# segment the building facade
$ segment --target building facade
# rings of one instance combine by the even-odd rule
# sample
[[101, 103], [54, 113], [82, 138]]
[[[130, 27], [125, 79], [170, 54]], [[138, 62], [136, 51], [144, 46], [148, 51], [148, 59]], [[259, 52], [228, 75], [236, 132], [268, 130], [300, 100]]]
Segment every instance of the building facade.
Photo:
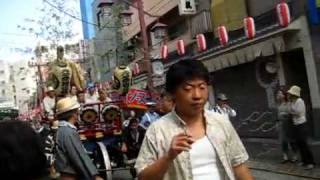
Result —
[[0, 92], [1, 96], [0, 100], [1, 102], [6, 101], [14, 102], [13, 95], [12, 97], [12, 92], [10, 88], [9, 81], [10, 83], [10, 74], [9, 67], [8, 63], [3, 60], [0, 60]]
[[93, 25], [89, 23], [93, 23], [93, 19], [92, 4], [95, 1], [93, 0], [80, 0], [80, 7], [81, 15], [83, 22], [82, 21], [83, 35], [84, 39], [87, 40], [91, 39], [95, 37], [95, 29], [94, 25]]
[[[123, 41], [122, 33], [122, 29], [123, 25], [119, 14], [127, 8], [122, 1], [100, 0], [95, 0], [92, 6], [94, 17], [94, 21], [97, 25], [95, 28], [95, 32], [96, 36], [93, 40], [94, 48], [94, 58], [92, 62], [92, 73], [95, 81], [99, 82], [110, 81], [112, 77], [112, 72], [115, 67], [122, 64], [127, 64], [128, 58], [128, 51], [126, 51]], [[113, 3], [111, 8], [109, 3]]]
[[36, 74], [34, 69], [29, 67], [28, 65], [28, 61], [24, 60], [21, 60], [16, 62], [12, 64], [10, 64], [10, 79], [9, 83], [12, 91], [12, 94], [15, 104], [19, 109], [19, 113], [23, 114], [29, 111], [31, 107], [28, 105], [30, 105], [30, 101], [32, 101], [31, 97], [33, 97], [37, 91]]
[[[320, 149], [316, 142], [320, 137], [320, 112], [319, 67], [319, 56], [320, 38], [319, 24], [312, 23], [311, 8], [310, 2], [295, 0], [286, 0], [290, 10], [291, 22], [288, 27], [282, 27], [279, 23], [276, 7], [282, 1], [278, 0], [261, 1], [257, 0], [233, 0], [197, 1], [197, 14], [180, 17], [178, 8], [180, 1], [148, 1], [144, 0], [144, 10], [158, 17], [145, 16], [149, 40], [149, 47], [152, 60], [156, 61], [160, 56], [160, 47], [164, 44], [168, 45], [169, 55], [166, 60], [162, 60], [165, 70], [174, 63], [187, 57], [200, 60], [207, 66], [211, 74], [210, 103], [214, 104], [216, 94], [221, 93], [227, 94], [233, 107], [238, 111], [238, 116], [231, 120], [240, 135], [244, 138], [266, 138], [277, 139], [278, 133], [276, 119], [276, 91], [280, 88], [288, 88], [293, 85], [299, 85], [302, 89], [302, 98], [306, 101], [308, 123], [313, 141], [311, 142], [314, 152], [319, 152]], [[124, 28], [124, 41], [131, 43], [141, 49], [142, 43], [136, 40], [141, 39], [139, 22], [136, 8], [130, 8], [133, 13], [133, 23], [129, 26]], [[132, 62], [141, 64], [142, 70], [141, 74], [136, 76], [134, 81], [137, 86], [142, 88], [146, 86], [146, 77], [142, 53], [137, 51]], [[155, 40], [151, 31], [152, 27], [157, 21], [168, 25], [168, 34], [166, 39], [162, 41]], [[255, 22], [256, 34], [255, 38], [249, 39], [245, 36], [243, 19], [249, 16], [253, 17]], [[198, 52], [195, 36], [200, 33], [204, 34], [207, 42], [208, 50], [203, 52]], [[217, 29], [221, 25], [225, 26], [228, 32], [229, 40], [226, 45], [220, 45]], [[184, 39], [187, 53], [183, 56], [178, 56], [176, 46], [179, 39]], [[164, 82], [156, 83], [160, 88]], [[317, 161], [320, 162], [320, 157], [316, 156]]]

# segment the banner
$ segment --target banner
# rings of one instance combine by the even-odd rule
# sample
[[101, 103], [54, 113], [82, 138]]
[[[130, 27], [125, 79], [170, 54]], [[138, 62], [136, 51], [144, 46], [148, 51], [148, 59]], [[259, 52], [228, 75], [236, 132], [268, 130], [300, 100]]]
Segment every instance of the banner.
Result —
[[137, 89], [130, 89], [126, 95], [125, 96], [121, 95], [117, 92], [110, 93], [110, 98], [115, 102], [120, 102], [124, 108], [130, 108], [147, 109], [146, 103], [150, 101], [157, 102], [158, 102], [160, 98], [160, 94], [158, 93], [154, 93], [150, 94], [148, 91]]

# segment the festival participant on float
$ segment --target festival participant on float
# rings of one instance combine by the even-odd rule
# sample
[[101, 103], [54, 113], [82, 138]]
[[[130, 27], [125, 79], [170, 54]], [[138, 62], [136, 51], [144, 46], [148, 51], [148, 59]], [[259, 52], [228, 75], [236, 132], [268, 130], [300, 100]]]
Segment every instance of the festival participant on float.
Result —
[[55, 91], [53, 87], [49, 86], [47, 89], [46, 95], [47, 94], [43, 100], [43, 105], [45, 113], [46, 118], [50, 121], [52, 121], [54, 118], [54, 114], [56, 99]]

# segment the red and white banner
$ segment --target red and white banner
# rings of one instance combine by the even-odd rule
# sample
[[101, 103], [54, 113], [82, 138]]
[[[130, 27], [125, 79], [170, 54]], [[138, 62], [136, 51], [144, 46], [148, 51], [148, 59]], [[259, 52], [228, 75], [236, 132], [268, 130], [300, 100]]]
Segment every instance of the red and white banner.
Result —
[[140, 74], [140, 67], [138, 63], [134, 63], [133, 66], [133, 67], [132, 71], [134, 75], [136, 75]]
[[163, 45], [161, 48], [161, 58], [163, 59], [167, 59], [168, 55], [168, 46], [167, 45]]
[[290, 24], [291, 20], [290, 11], [288, 4], [285, 2], [283, 2], [278, 4], [276, 10], [277, 8], [277, 12], [279, 23], [282, 27], [286, 27]]
[[178, 55], [182, 56], [183, 55], [185, 54], [185, 44], [183, 40], [178, 40], [177, 43], [177, 49]]
[[196, 37], [197, 40], [198, 50], [200, 52], [207, 50], [207, 46], [205, 36], [202, 34], [198, 34]]
[[219, 38], [220, 44], [224, 46], [227, 45], [227, 44], [229, 40], [228, 34], [227, 30], [225, 26], [219, 26], [217, 29]]
[[248, 39], [252, 39], [254, 38], [256, 34], [255, 23], [253, 18], [251, 17], [246, 17], [244, 20], [244, 27], [246, 36]]

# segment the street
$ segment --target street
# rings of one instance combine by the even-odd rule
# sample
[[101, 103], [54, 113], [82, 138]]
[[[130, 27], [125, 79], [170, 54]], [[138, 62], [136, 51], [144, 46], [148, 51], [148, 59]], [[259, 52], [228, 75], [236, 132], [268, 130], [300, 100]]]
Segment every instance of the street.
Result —
[[[308, 178], [299, 176], [284, 174], [261, 170], [255, 170], [251, 169], [251, 171], [254, 176], [256, 180], [309, 180], [320, 179], [320, 178]], [[115, 180], [130, 180], [132, 179], [130, 174], [129, 171], [119, 171], [112, 174], [114, 175], [113, 178]]]

